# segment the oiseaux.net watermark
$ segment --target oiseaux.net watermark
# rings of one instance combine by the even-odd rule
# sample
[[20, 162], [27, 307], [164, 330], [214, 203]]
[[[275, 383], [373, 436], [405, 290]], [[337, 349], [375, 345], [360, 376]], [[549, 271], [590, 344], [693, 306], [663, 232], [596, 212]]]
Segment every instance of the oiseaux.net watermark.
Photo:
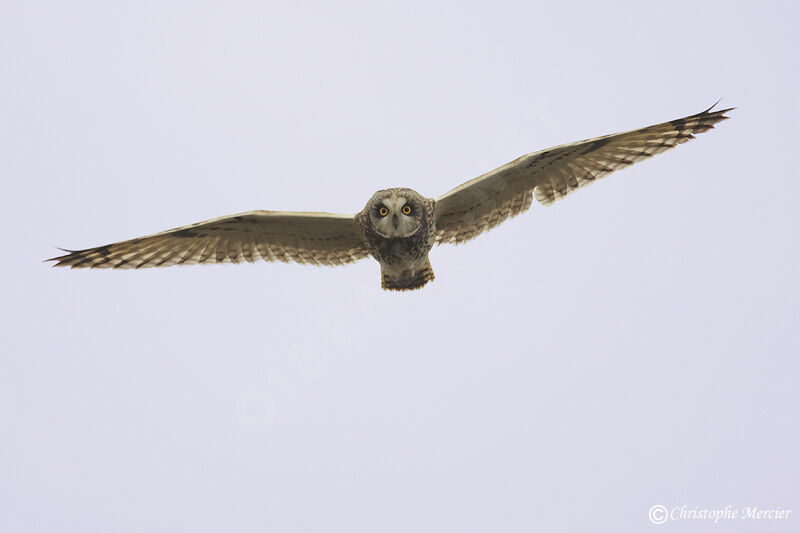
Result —
[[662, 505], [653, 505], [649, 511], [649, 520], [655, 524], [663, 524], [669, 521], [699, 520], [717, 523], [721, 521], [738, 520], [760, 521], [765, 520], [785, 520], [791, 518], [792, 510], [779, 507], [771, 508], [752, 506], [743, 506], [739, 507], [728, 505], [723, 508], [713, 508], [685, 505], [669, 507]]

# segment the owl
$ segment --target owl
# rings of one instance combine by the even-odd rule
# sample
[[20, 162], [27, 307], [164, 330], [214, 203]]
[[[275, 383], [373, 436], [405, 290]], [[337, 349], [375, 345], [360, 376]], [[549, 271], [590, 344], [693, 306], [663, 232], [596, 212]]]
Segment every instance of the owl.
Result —
[[421, 288], [435, 278], [428, 255], [434, 244], [463, 243], [529, 209], [534, 198], [542, 205], [549, 205], [578, 189], [623, 168], [677, 146], [714, 127], [733, 108], [715, 111], [714, 106], [702, 112], [683, 118], [639, 129], [563, 145], [526, 155], [463, 184], [436, 198], [428, 198], [409, 188], [393, 188], [376, 192], [359, 213], [353, 215], [301, 212], [255, 211], [213, 219], [134, 239], [77, 251], [63, 250], [66, 254], [50, 259], [56, 267], [125, 269], [194, 264], [254, 262], [259, 260], [321, 265], [344, 265], [371, 256], [380, 264], [382, 289], [393, 291], [407, 291]]

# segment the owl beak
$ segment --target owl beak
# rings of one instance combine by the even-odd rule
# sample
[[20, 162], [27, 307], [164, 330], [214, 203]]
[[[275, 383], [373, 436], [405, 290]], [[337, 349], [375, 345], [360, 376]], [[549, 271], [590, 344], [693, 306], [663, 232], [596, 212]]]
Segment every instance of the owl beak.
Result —
[[392, 223], [395, 230], [398, 228], [398, 218], [396, 214], [392, 216]]

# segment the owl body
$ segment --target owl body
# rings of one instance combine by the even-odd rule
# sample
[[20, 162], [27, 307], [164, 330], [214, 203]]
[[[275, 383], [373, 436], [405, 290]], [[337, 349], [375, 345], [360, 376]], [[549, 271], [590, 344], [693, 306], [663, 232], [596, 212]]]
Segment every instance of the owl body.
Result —
[[731, 109], [713, 111], [713, 107], [697, 114], [630, 131], [566, 144], [528, 154], [462, 184], [435, 198], [427, 198], [408, 188], [393, 188], [376, 192], [361, 211], [353, 215], [313, 212], [255, 211], [213, 219], [146, 236], [88, 249], [70, 251], [52, 259], [58, 267], [132, 269], [178, 265], [275, 261], [320, 265], [343, 265], [371, 256], [380, 264], [383, 289], [399, 291], [419, 289], [435, 278], [427, 256], [434, 245], [467, 242], [511, 217], [527, 211], [535, 201], [546, 206], [619, 170], [685, 143], [728, 117], [723, 114]]
[[427, 256], [436, 241], [436, 232], [434, 216], [435, 201], [407, 188], [394, 188], [376, 192], [356, 218], [362, 230], [366, 247], [381, 266], [382, 288], [389, 290], [410, 290], [419, 288], [435, 278]]

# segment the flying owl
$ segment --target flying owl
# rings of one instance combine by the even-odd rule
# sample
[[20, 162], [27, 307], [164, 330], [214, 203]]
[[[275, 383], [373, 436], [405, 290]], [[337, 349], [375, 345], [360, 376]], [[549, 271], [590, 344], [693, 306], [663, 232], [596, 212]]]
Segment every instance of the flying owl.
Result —
[[259, 259], [320, 265], [343, 265], [371, 256], [381, 265], [382, 289], [399, 291], [419, 289], [435, 278], [428, 256], [434, 244], [463, 243], [529, 209], [534, 197], [541, 205], [549, 205], [576, 190], [625, 167], [681, 144], [714, 127], [730, 109], [712, 111], [713, 106], [701, 113], [624, 133], [609, 135], [563, 145], [526, 155], [457, 187], [437, 198], [427, 198], [409, 188], [394, 188], [376, 192], [361, 211], [355, 215], [297, 212], [255, 211], [213, 219], [143, 237], [78, 251], [64, 250], [68, 254], [50, 259], [58, 266], [125, 269], [194, 264], [254, 262]]

